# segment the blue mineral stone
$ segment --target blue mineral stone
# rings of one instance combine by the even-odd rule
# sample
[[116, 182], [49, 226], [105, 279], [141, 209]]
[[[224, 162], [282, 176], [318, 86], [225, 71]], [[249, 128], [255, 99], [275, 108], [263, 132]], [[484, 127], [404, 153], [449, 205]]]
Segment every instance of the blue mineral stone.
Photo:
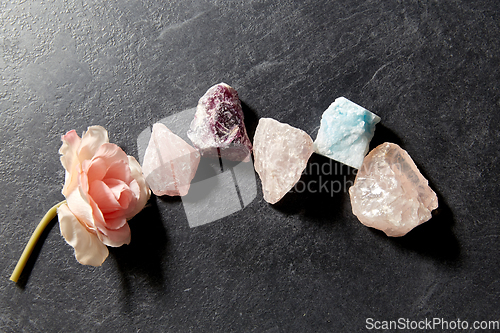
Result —
[[380, 117], [360, 106], [343, 97], [339, 97], [334, 101], [322, 115], [321, 124], [314, 145], [315, 152], [355, 168], [359, 169], [363, 162], [364, 157], [368, 151], [370, 141], [374, 135], [375, 125], [380, 121]]

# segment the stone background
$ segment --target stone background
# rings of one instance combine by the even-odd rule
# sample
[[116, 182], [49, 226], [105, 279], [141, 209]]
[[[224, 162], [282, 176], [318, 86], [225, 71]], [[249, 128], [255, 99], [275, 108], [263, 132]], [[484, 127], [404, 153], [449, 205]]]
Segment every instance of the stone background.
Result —
[[[114, 330], [122, 332], [364, 332], [367, 318], [382, 320], [441, 318], [448, 320], [500, 320], [499, 192], [500, 32], [500, 4], [497, 0], [391, 1], [178, 1], [1, 1], [0, 5], [0, 205], [0, 330], [6, 332], [71, 331], [100, 332]], [[259, 117], [271, 117], [304, 130], [314, 138], [322, 113], [336, 97], [343, 96], [381, 116], [371, 147], [388, 140], [399, 144], [407, 150], [439, 196], [440, 206], [432, 220], [397, 240], [361, 225], [352, 214], [346, 189], [354, 178], [353, 170], [335, 163], [336, 172], [323, 179], [345, 182], [339, 193], [290, 193], [274, 207], [263, 201], [259, 179], [256, 197], [245, 209], [212, 223], [190, 230], [180, 198], [152, 198], [148, 207], [131, 221], [132, 244], [113, 250], [100, 269], [79, 265], [58, 230], [57, 219], [50, 225], [18, 285], [7, 280], [39, 219], [52, 205], [63, 199], [60, 191], [65, 177], [58, 156], [61, 135], [72, 128], [81, 133], [92, 124], [107, 127], [111, 141], [138, 158], [136, 140], [142, 130], [160, 119], [192, 107], [210, 86], [223, 81], [237, 89], [244, 106], [248, 131], [252, 137]], [[313, 155], [311, 163], [326, 164], [326, 159]], [[305, 183], [320, 175], [303, 175]]]

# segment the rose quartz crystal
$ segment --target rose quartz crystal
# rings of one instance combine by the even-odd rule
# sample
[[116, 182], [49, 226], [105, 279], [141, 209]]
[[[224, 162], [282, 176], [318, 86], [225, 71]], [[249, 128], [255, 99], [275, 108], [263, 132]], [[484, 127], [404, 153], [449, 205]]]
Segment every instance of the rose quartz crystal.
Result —
[[281, 123], [271, 118], [261, 118], [256, 129], [253, 148], [255, 161], [254, 166], [261, 179], [264, 197], [266, 201], [272, 204], [277, 202], [298, 182], [310, 156], [313, 154], [313, 142], [310, 136], [303, 131], [286, 124]]
[[220, 83], [210, 88], [199, 101], [194, 119], [187, 134], [195, 147], [199, 149], [202, 155], [215, 157], [219, 156], [228, 160], [249, 162], [250, 158], [250, 153], [252, 149], [252, 145], [248, 137], [244, 123], [244, 117], [237, 91], [225, 83]]
[[192, 180], [196, 173], [200, 158], [199, 152], [171, 131], [164, 125], [160, 123], [153, 124], [151, 138], [145, 152], [142, 170], [148, 184], [155, 195], [183, 196], [187, 194]]
[[438, 207], [438, 201], [435, 192], [429, 187], [428, 182], [421, 174], [408, 153], [397, 145], [392, 143], [384, 143], [375, 148], [365, 157], [362, 165], [358, 172], [353, 186], [349, 190], [353, 212], [364, 225], [384, 231], [388, 236], [398, 237], [404, 235], [417, 226], [431, 219], [431, 211]]

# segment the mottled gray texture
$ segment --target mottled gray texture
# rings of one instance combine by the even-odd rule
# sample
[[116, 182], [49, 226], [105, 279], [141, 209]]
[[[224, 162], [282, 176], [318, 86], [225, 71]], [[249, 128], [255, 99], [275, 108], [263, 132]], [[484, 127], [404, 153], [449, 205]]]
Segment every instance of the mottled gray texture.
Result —
[[[437, 317], [449, 320], [500, 320], [499, 191], [498, 183], [500, 102], [500, 5], [498, 1], [277, 1], [26, 1], [21, 4], [10, 0], [0, 2], [0, 189], [0, 245], [2, 278], [0, 282], [0, 330], [7, 332], [67, 331], [270, 332], [362, 332], [367, 317], [390, 320], [405, 317], [414, 320]], [[53, 221], [30, 275], [24, 274], [19, 287], [7, 279], [40, 217], [60, 199], [64, 173], [58, 158], [59, 136], [74, 127], [79, 134], [90, 125], [104, 125], [112, 141], [137, 158], [136, 140], [140, 132], [158, 120], [194, 106], [208, 88], [219, 81], [235, 87], [241, 99], [251, 140], [259, 117], [271, 117], [301, 129], [315, 137], [322, 113], [336, 97], [343, 96], [381, 116], [371, 146], [390, 140], [406, 149], [438, 195], [440, 206], [435, 217], [400, 239], [391, 239], [360, 224], [352, 213], [346, 188], [354, 179], [351, 169], [334, 164], [340, 175], [308, 174], [301, 179], [306, 183], [321, 178], [343, 186], [338, 193], [289, 193], [274, 207], [263, 201], [259, 182], [256, 199], [245, 208], [212, 224], [190, 229], [180, 199], [152, 199], [149, 206], [131, 222], [132, 244], [114, 250], [101, 268], [87, 268], [77, 263]], [[327, 159], [313, 154], [310, 163], [327, 164]]]

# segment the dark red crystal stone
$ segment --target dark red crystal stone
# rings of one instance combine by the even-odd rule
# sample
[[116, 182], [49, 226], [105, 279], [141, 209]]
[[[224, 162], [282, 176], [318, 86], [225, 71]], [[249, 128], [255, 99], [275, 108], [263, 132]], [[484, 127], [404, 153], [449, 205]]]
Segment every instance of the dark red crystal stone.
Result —
[[188, 136], [191, 140], [196, 148], [205, 156], [219, 157], [235, 161], [248, 161], [252, 150], [252, 145], [247, 134], [244, 122], [244, 116], [238, 94], [236, 90], [224, 83], [220, 83], [210, 88], [199, 101], [195, 117], [188, 132]]
[[237, 91], [229, 86], [221, 85], [217, 85], [213, 91], [212, 95], [207, 96], [206, 102], [209, 118], [210, 127], [218, 141], [222, 143], [230, 142], [237, 143], [241, 142], [242, 136], [245, 132], [246, 133], [243, 120], [243, 113]]

